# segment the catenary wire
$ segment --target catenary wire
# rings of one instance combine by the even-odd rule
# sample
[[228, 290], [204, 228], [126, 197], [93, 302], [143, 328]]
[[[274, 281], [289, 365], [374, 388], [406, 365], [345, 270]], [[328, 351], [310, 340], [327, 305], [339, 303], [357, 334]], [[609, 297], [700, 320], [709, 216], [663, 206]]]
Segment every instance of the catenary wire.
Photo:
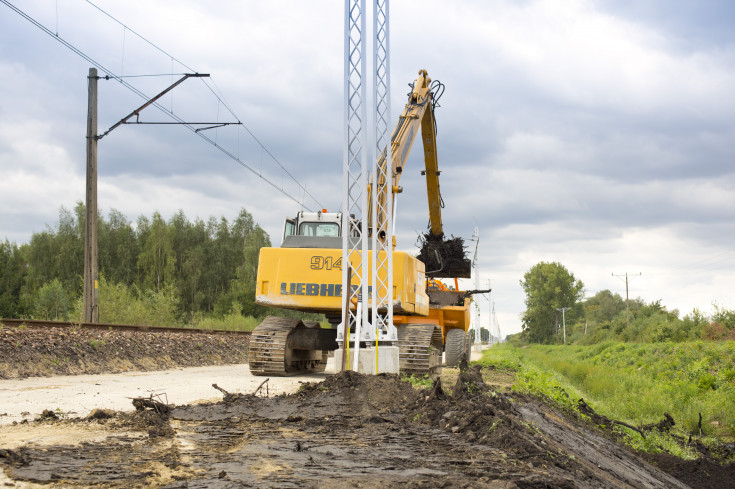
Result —
[[[32, 17], [11, 3], [7, 0], [0, 0], [1, 2], [54, 39], [86, 61], [100, 70], [145, 100], [150, 98], [144, 93], [104, 66], [72, 44], [56, 34]], [[192, 132], [218, 149], [227, 156], [260, 178], [288, 198], [306, 209], [311, 210], [304, 202], [300, 202], [297, 198], [288, 193], [283, 187], [276, 184], [228, 150], [201, 132], [197, 132], [195, 127], [187, 123], [177, 115], [156, 102], [151, 104]], [[256, 141], [290, 177], [298, 186], [305, 190], [304, 186], [295, 179], [254, 135], [247, 127], [243, 125], [248, 132]], [[207, 85], [210, 90], [223, 104], [232, 115], [237, 118], [210, 86]], [[131, 30], [135, 34], [162, 52], [165, 52]], [[321, 207], [320, 203], [307, 191], [305, 192]], [[188, 69], [190, 68], [177, 60], [183, 66]], [[101, 10], [89, 1], [91, 5]]]
[[[199, 80], [205, 85], [224, 107], [242, 126], [253, 139], [289, 177], [299, 185], [305, 193], [321, 208], [322, 206], [316, 198], [302, 185], [298, 181], [268, 149], [240, 119], [234, 112], [229, 105], [224, 99], [224, 95], [211, 78], [209, 80], [202, 78]], [[195, 70], [155, 44], [128, 26], [94, 3], [90, 0], [86, 0], [86, 2], [107, 17], [152, 47], [191, 72], [197, 72]], [[208, 84], [211, 82], [217, 90]]]

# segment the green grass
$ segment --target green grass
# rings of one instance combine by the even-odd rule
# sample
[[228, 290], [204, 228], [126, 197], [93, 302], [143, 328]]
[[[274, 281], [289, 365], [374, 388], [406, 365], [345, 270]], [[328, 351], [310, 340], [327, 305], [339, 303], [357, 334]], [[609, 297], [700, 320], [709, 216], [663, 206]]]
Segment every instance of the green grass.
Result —
[[[640, 344], [608, 342], [589, 346], [545, 346], [537, 345], [520, 348], [502, 345], [488, 349], [480, 362], [497, 366], [520, 365], [514, 389], [537, 394], [543, 394], [572, 409], [581, 396], [600, 414], [635, 425], [659, 422], [665, 412], [671, 413], [679, 429], [698, 434], [699, 412], [703, 418], [702, 427], [704, 436], [713, 436], [723, 441], [734, 441], [735, 434], [735, 341], [724, 342], [697, 342]], [[569, 399], [561, 393], [562, 389], [568, 393]]]
[[227, 314], [222, 318], [210, 317], [200, 318], [185, 327], [191, 327], [195, 328], [219, 330], [236, 331], [251, 331], [262, 322], [262, 318], [257, 318], [250, 316], [244, 316], [240, 314]]
[[433, 380], [427, 375], [420, 376], [418, 375], [412, 374], [401, 377], [401, 380], [407, 381], [416, 389], [427, 389], [431, 388], [433, 384]]

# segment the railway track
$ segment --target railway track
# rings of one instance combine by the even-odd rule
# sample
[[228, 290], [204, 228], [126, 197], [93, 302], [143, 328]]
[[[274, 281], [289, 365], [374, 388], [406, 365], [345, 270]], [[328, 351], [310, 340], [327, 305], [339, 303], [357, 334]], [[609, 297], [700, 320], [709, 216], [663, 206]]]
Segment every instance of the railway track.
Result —
[[63, 328], [77, 328], [95, 330], [106, 330], [131, 331], [161, 333], [191, 333], [214, 334], [237, 335], [244, 335], [248, 336], [252, 333], [248, 331], [222, 330], [195, 328], [169, 327], [160, 327], [137, 325], [109, 324], [105, 323], [84, 323], [61, 321], [18, 319], [2, 318], [0, 321], [3, 327], [16, 328], [24, 327], [42, 329], [54, 327]]

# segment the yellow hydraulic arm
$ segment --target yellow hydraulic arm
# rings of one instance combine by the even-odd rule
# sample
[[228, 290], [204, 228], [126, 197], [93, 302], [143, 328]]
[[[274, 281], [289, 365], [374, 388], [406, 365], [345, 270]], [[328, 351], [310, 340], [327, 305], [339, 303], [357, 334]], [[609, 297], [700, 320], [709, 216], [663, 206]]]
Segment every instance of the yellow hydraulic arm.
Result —
[[[443, 235], [443, 229], [441, 215], [442, 200], [440, 192], [438, 163], [436, 147], [436, 130], [434, 116], [434, 95], [431, 89], [431, 81], [426, 70], [421, 69], [414, 85], [408, 101], [398, 121], [391, 138], [391, 157], [392, 193], [400, 193], [402, 189], [399, 184], [403, 169], [420, 126], [424, 150], [425, 170], [421, 172], [426, 175], [428, 201], [431, 233], [436, 236]], [[377, 196], [382, 203], [388, 199], [384, 191]], [[377, 163], [381, 166], [385, 165], [385, 151]], [[382, 221], [383, 216], [379, 216], [377, 220]]]

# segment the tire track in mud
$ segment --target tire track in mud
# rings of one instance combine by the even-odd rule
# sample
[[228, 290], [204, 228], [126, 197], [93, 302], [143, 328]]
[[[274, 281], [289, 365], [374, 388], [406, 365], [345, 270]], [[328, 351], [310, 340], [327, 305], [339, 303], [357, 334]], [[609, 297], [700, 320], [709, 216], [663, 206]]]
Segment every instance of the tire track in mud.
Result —
[[544, 433], [557, 448], [565, 450], [571, 453], [590, 470], [598, 474], [604, 480], [608, 480], [610, 487], [621, 488], [685, 489], [689, 486], [664, 473], [657, 470], [643, 460], [630, 456], [625, 449], [594, 433], [581, 430], [565, 421], [546, 406], [532, 403], [528, 403], [519, 407], [519, 411], [525, 420]]

